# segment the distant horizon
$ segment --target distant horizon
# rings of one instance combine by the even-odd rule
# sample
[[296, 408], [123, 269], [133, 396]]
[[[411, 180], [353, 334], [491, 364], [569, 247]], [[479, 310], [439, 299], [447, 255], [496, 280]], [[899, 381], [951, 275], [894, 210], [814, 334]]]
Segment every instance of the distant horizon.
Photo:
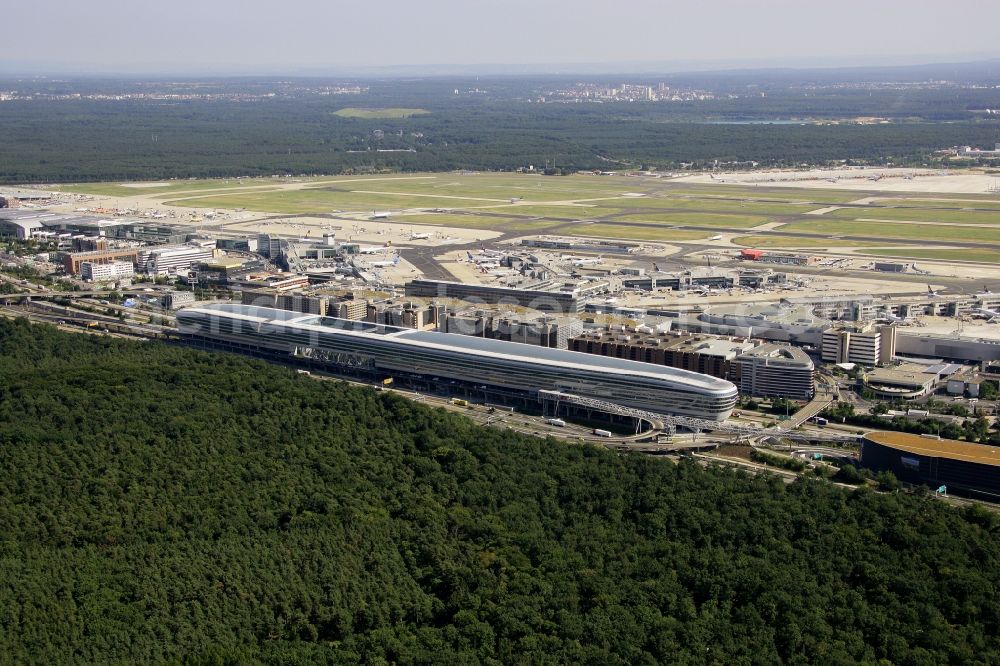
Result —
[[[185, 65], [128, 68], [105, 66], [86, 66], [52, 63], [7, 61], [0, 65], [0, 76], [7, 78], [44, 78], [63, 77], [82, 78], [117, 77], [133, 79], [147, 77], [204, 77], [249, 78], [289, 77], [304, 78], [340, 77], [353, 78], [376, 77], [397, 77], [542, 76], [627, 76], [631, 75], [662, 76], [697, 74], [792, 72], [929, 68], [962, 65], [970, 66], [1000, 64], [1000, 49], [995, 53], [970, 53], [951, 56], [920, 54], [887, 56], [882, 58], [850, 57], [837, 58], [817, 56], [793, 59], [773, 58], [730, 60], [621, 61], [546, 63], [489, 63], [461, 64], [433, 63], [299, 67], [285, 67], [245, 65], [238, 67], [223, 67], [192, 69]], [[996, 76], [1000, 80], [1000, 67]]]
[[486, 3], [463, 0], [384, 0], [376, 6], [319, 0], [287, 0], [279, 5], [263, 0], [175, 0], [169, 3], [130, 3], [123, 0], [91, 0], [83, 4], [56, 0], [37, 0], [4, 8], [5, 25], [14, 26], [0, 41], [0, 71], [17, 75], [43, 74], [216, 76], [221, 75], [406, 75], [523, 73], [572, 74], [743, 69], [749, 67], [857, 67], [947, 63], [1000, 57], [1000, 47], [989, 26], [1000, 25], [1000, 4], [973, 0], [951, 0], [946, 5], [934, 0], [840, 0], [836, 3], [803, 2], [799, 0], [714, 0], [709, 3], [668, 3], [656, 0], [610, 3], [605, 0], [501, 0]]

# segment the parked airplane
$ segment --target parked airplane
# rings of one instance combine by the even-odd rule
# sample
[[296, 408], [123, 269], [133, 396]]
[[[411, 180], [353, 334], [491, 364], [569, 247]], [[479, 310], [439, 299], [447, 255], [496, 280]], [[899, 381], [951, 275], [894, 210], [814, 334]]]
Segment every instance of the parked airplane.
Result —
[[364, 254], [375, 254], [391, 249], [387, 246], [363, 246], [358, 248], [359, 253]]
[[398, 254], [391, 260], [387, 261], [379, 261], [369, 262], [369, 266], [373, 268], [382, 268], [392, 266], [397, 266], [401, 258]]
[[969, 313], [974, 317], [987, 320], [987, 323], [992, 323], [1000, 318], [1000, 312], [991, 309], [981, 308], [972, 308]]
[[595, 265], [603, 263], [602, 257], [595, 258], [579, 258], [574, 261], [573, 264], [574, 267], [581, 267], [589, 265]]

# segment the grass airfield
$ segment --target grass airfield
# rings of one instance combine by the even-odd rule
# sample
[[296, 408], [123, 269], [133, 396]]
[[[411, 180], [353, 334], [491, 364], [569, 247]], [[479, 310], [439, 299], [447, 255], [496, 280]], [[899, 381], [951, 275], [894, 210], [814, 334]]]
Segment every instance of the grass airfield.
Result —
[[996, 263], [1000, 258], [1000, 193], [951, 193], [880, 191], [879, 182], [869, 182], [865, 191], [691, 181], [691, 177], [672, 178], [577, 175], [562, 177], [527, 174], [453, 173], [295, 178], [287, 177], [67, 185], [51, 189], [93, 197], [86, 206], [106, 210], [169, 211], [175, 221], [194, 220], [217, 212], [239, 214], [239, 223], [220, 222], [226, 230], [252, 232], [254, 220], [284, 216], [312, 216], [316, 225], [331, 224], [327, 220], [367, 221], [374, 211], [391, 213], [391, 223], [488, 232], [491, 237], [544, 234], [672, 242], [681, 241], [726, 247], [762, 247], [819, 252], [863, 247], [865, 254], [938, 260]]

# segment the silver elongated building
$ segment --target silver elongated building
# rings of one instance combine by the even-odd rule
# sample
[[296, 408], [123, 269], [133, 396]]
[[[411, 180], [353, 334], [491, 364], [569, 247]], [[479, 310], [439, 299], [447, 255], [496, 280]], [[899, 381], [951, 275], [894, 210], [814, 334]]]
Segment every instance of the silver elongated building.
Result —
[[246, 305], [215, 304], [181, 309], [177, 315], [179, 331], [187, 339], [205, 346], [236, 350], [304, 355], [337, 366], [388, 374], [395, 372], [452, 379], [521, 392], [558, 391], [663, 414], [680, 415], [720, 421], [727, 419], [737, 400], [737, 388], [730, 382], [694, 372], [621, 359], [600, 357], [588, 354], [454, 334], [414, 330]]

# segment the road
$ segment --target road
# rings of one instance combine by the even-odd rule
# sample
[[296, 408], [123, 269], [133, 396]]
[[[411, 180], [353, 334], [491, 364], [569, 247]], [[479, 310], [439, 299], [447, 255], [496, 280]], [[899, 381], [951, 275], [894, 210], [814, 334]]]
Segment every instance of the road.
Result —
[[833, 395], [820, 388], [810, 402], [790, 416], [788, 420], [782, 422], [781, 427], [784, 429], [793, 429], [803, 424], [808, 420], [821, 412], [833, 402]]

